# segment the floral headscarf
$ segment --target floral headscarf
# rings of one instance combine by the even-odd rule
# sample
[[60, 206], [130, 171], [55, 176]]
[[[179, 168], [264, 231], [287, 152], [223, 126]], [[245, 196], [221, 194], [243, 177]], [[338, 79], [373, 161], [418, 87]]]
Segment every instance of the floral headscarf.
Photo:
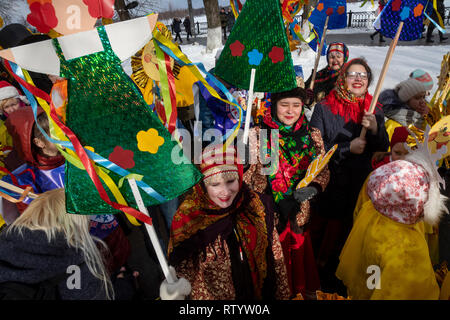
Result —
[[[279, 129], [279, 157], [278, 166], [268, 178], [272, 191], [275, 202], [276, 203], [292, 194], [297, 184], [305, 175], [308, 167], [312, 160], [316, 158], [317, 153], [312, 139], [310, 134], [310, 130], [303, 108], [300, 116], [297, 122], [290, 128], [287, 127], [279, 121], [271, 117], [277, 113], [270, 109], [277, 107], [272, 105], [269, 109], [264, 120], [264, 127], [271, 129]], [[271, 149], [275, 147], [271, 141], [263, 146], [267, 146], [267, 152], [271, 154]]]

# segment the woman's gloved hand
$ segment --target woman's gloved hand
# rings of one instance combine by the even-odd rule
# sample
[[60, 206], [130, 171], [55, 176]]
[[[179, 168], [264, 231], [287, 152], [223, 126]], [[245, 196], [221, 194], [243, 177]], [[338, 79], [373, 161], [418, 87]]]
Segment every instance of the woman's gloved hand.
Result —
[[311, 199], [318, 194], [318, 191], [316, 187], [312, 186], [307, 186], [294, 191], [294, 193], [293, 195], [295, 200], [299, 203], [306, 201]]
[[306, 91], [307, 98], [311, 103], [314, 98], [314, 91], [312, 89], [308, 88], [304, 91]]
[[161, 283], [160, 288], [160, 296], [161, 300], [183, 300], [190, 294], [191, 290], [191, 286], [188, 280], [184, 278], [177, 278], [175, 269], [171, 266], [169, 266], [169, 270], [171, 274], [173, 279], [177, 279], [174, 284], [169, 284], [166, 279]]

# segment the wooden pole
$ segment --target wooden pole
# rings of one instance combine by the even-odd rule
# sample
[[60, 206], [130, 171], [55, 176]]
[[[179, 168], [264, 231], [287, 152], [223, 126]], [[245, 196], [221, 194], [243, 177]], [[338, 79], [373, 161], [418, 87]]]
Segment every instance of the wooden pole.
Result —
[[248, 140], [250, 123], [251, 121], [251, 113], [253, 101], [253, 95], [254, 85], [255, 75], [256, 69], [252, 68], [251, 70], [250, 87], [249, 85], [248, 97], [246, 113], [245, 124], [243, 140], [244, 144], [247, 144]]
[[[0, 187], [14, 192], [22, 195], [25, 190], [15, 186], [16, 185], [13, 185], [4, 181], [0, 180]], [[30, 198], [35, 199], [39, 196], [35, 194], [31, 192], [30, 191], [27, 195]]]
[[[155, 230], [153, 226], [145, 223], [145, 226], [150, 238], [163, 272], [169, 284], [173, 284], [177, 279], [174, 279], [170, 273], [168, 264], [164, 255]], [[136, 183], [135, 179], [128, 179], [128, 181], [139, 209], [143, 213], [149, 216], [147, 209], [144, 204], [140, 193]]]
[[329, 17], [328, 15], [325, 21], [324, 28], [320, 44], [318, 49], [313, 72], [310, 85], [310, 89], [312, 90], [314, 86], [314, 83], [318, 66], [325, 38], [327, 30], [327, 27], [330, 15]]
[[[377, 84], [371, 103], [370, 107], [368, 112], [373, 113], [380, 93], [382, 85], [384, 81], [387, 71], [400, 35], [404, 23], [402, 20], [399, 25], [395, 36], [393, 40], [392, 40], [383, 65], [380, 76], [378, 80]], [[365, 127], [363, 127], [360, 136], [361, 138], [365, 137], [367, 130]]]

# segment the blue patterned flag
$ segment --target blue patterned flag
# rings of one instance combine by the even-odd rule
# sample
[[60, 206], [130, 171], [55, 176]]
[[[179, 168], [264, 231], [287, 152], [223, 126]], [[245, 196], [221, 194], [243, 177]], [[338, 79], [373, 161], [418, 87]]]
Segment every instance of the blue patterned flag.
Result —
[[404, 41], [410, 41], [419, 39], [422, 35], [424, 12], [427, 0], [390, 0], [385, 7], [375, 22], [374, 27], [381, 32], [381, 34], [389, 38], [394, 38], [401, 20], [404, 22], [400, 35], [399, 40]]
[[[320, 42], [322, 37], [323, 31], [323, 25], [322, 28], [319, 26], [314, 26], [312, 32], [314, 32], [316, 36], [315, 38], [311, 40], [308, 44], [311, 48], [313, 50], [316, 52], [317, 52], [317, 48], [320, 46]], [[326, 44], [326, 40], [324, 40], [324, 44], [323, 45], [321, 54], [322, 56], [326, 55], [327, 46]]]
[[327, 16], [330, 16], [327, 27], [327, 29], [336, 29], [347, 28], [346, 0], [319, 0], [319, 2], [312, 13], [309, 19], [308, 19], [315, 27], [319, 27], [323, 30], [325, 22]]

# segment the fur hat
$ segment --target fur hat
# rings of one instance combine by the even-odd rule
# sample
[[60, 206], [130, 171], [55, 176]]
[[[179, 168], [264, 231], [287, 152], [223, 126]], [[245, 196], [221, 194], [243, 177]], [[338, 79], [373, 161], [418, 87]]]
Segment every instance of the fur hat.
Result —
[[415, 79], [423, 83], [428, 91], [431, 91], [433, 87], [433, 80], [430, 75], [430, 74], [421, 69], [417, 69], [413, 71], [412, 71], [410, 75], [409, 76], [410, 78]]
[[276, 116], [276, 106], [278, 101], [286, 98], [290, 98], [294, 97], [295, 98], [299, 98], [303, 103], [306, 99], [306, 92], [303, 88], [299, 87], [296, 87], [296, 88], [286, 91], [281, 92], [271, 93], [270, 100], [271, 98], [271, 107], [272, 117], [273, 119], [275, 114]]
[[[17, 98], [26, 104], [30, 104], [29, 103], [26, 97], [20, 94], [16, 87], [15, 87], [8, 82], [6, 81], [0, 81], [0, 102], [6, 99], [15, 98]], [[3, 105], [1, 106], [0, 107], [0, 114], [4, 113], [3, 109]]]
[[425, 84], [415, 79], [411, 78], [408, 79], [403, 81], [398, 84], [397, 85], [394, 90], [396, 91], [398, 96], [401, 101], [405, 103], [409, 101], [411, 98], [420, 93], [424, 93], [427, 92], [427, 88]]
[[15, 87], [8, 82], [6, 81], [0, 81], [0, 101], [3, 100], [11, 98], [19, 98], [20, 96], [19, 92], [16, 87]]

